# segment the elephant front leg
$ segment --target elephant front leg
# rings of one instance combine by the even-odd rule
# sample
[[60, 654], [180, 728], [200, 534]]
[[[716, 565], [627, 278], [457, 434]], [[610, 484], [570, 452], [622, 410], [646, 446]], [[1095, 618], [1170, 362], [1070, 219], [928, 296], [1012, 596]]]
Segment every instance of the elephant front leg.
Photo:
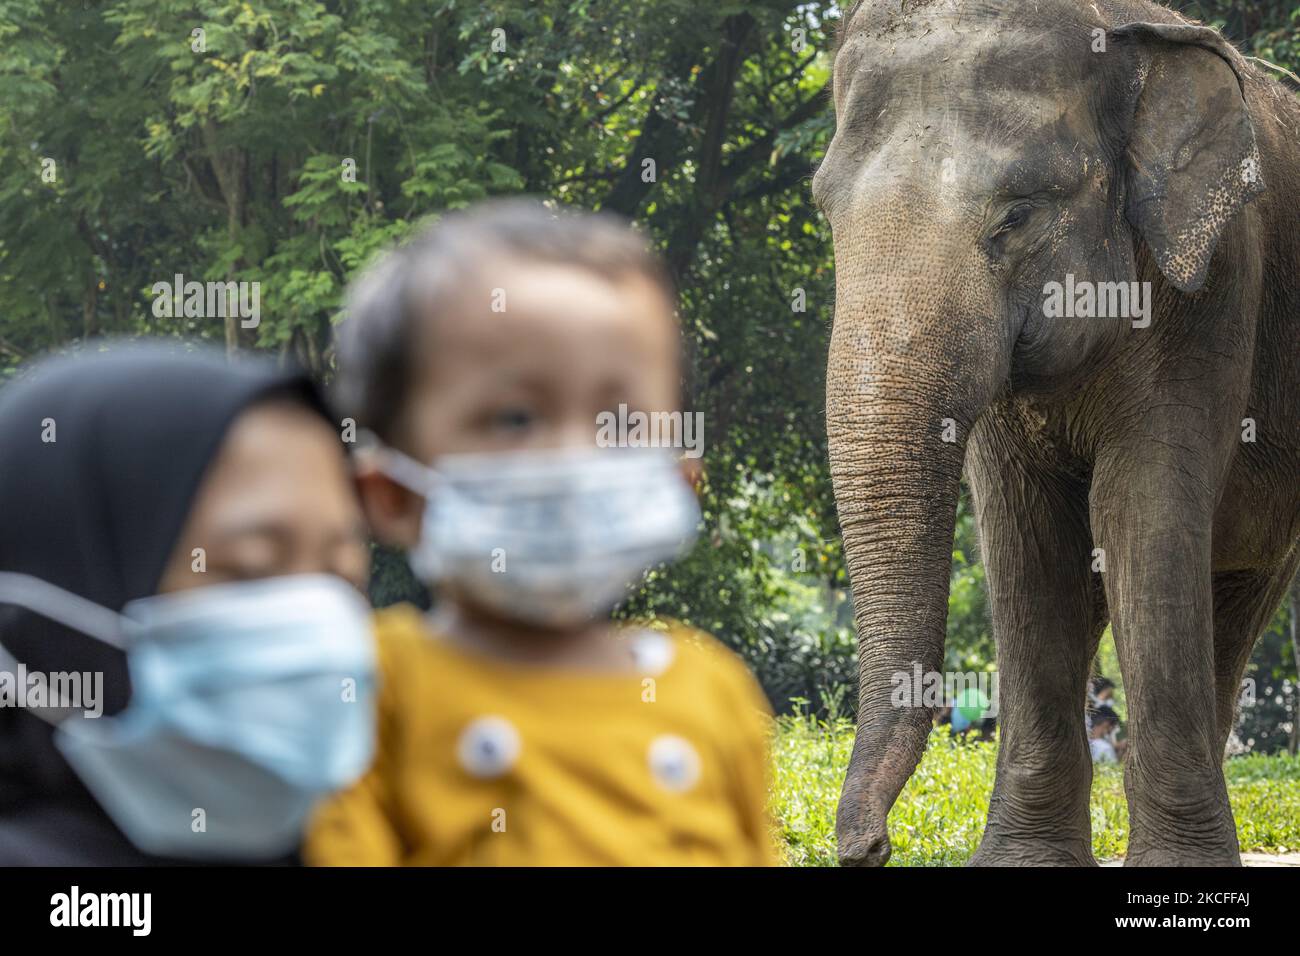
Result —
[[1096, 865], [1091, 851], [1089, 801], [1091, 765], [1084, 726], [1085, 691], [1089, 664], [1105, 619], [1099, 592], [1093, 588], [1085, 490], [1054, 478], [1029, 474], [1006, 462], [986, 461], [975, 455], [971, 471], [998, 656], [999, 744], [996, 777], [985, 833], [970, 865]]
[[1170, 457], [1144, 460], [1119, 452], [1098, 461], [1091, 498], [1093, 528], [1106, 560], [1105, 588], [1127, 696], [1129, 747], [1125, 768], [1125, 787], [1129, 805], [1130, 833], [1126, 865], [1240, 865], [1239, 849], [1222, 768], [1222, 748], [1216, 726], [1216, 684], [1211, 575], [1212, 469], [1199, 467], [1194, 459], [1174, 460], [1172, 450], [1194, 448], [1191, 439], [1144, 443]]

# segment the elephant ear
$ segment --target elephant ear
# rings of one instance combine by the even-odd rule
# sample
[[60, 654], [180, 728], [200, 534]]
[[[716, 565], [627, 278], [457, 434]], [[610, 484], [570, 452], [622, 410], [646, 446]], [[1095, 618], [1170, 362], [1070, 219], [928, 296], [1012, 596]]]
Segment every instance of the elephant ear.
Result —
[[1149, 246], [1162, 273], [1179, 290], [1192, 293], [1202, 287], [1216, 245], [1230, 220], [1264, 188], [1254, 130], [1244, 97], [1242, 56], [1213, 29], [1185, 24], [1128, 23], [1110, 31], [1110, 37], [1137, 45], [1136, 101], [1129, 130], [1126, 217]]

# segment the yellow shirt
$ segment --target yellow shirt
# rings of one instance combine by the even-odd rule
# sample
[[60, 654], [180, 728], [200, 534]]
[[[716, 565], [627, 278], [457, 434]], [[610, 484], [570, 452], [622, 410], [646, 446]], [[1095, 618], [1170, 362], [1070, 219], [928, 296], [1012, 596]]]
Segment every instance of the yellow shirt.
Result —
[[498, 660], [460, 647], [429, 633], [427, 620], [410, 605], [381, 611], [376, 618], [380, 665], [379, 736], [374, 766], [354, 787], [330, 799], [318, 810], [303, 851], [312, 865], [765, 865], [775, 862], [766, 807], [767, 758], [770, 712], [758, 686], [744, 665], [712, 637], [674, 623], [628, 630], [638, 669], [624, 674], [562, 671]]

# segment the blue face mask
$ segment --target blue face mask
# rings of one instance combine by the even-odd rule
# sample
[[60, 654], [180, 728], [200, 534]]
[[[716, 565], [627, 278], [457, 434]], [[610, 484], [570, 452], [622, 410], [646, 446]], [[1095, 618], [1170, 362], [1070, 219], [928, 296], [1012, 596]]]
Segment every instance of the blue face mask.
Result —
[[373, 448], [379, 466], [394, 480], [426, 498], [420, 542], [409, 558], [413, 569], [427, 583], [450, 586], [505, 618], [546, 627], [575, 627], [608, 613], [655, 564], [680, 557], [692, 544], [700, 518], [699, 506], [672, 452], [661, 448], [519, 451], [443, 456], [430, 468], [391, 448]]
[[273, 859], [296, 848], [308, 813], [320, 798], [353, 782], [367, 769], [373, 752], [375, 663], [368, 608], [356, 591], [335, 576], [304, 575], [218, 585], [142, 599], [128, 604], [120, 616], [35, 578], [0, 572], [0, 601], [17, 604], [125, 650], [133, 688], [127, 708], [112, 717], [69, 716], [58, 721], [54, 742], [96, 799], [133, 843], [148, 853], [197, 859]]

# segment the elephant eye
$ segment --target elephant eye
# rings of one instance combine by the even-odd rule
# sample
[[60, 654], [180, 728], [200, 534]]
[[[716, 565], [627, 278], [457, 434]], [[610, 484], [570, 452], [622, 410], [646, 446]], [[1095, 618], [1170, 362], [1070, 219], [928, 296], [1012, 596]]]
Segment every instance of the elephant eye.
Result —
[[1031, 205], [1022, 203], [1013, 207], [1007, 212], [1002, 221], [994, 231], [990, 237], [996, 237], [1009, 232], [1023, 225], [1028, 219], [1033, 209]]

